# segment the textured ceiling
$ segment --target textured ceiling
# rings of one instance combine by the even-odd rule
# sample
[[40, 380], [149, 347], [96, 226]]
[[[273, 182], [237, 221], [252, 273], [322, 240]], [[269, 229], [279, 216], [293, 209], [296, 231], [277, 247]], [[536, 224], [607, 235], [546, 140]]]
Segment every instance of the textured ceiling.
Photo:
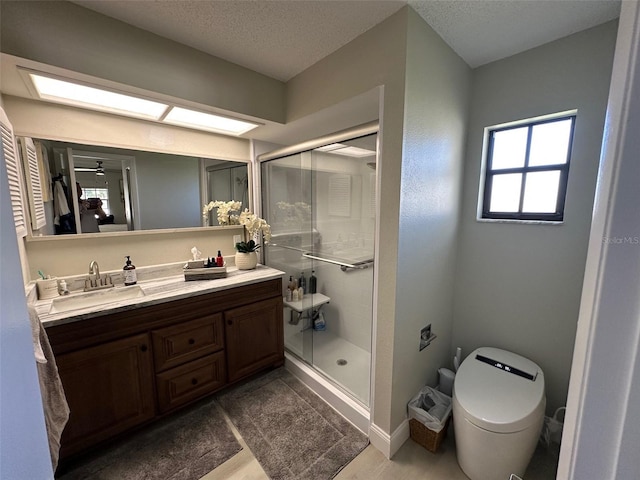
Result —
[[526, 50], [600, 24], [618, 17], [620, 9], [620, 0], [468, 0], [440, 1], [410, 0], [408, 2], [437, 33], [473, 68]]
[[171, 0], [155, 1], [133, 0], [79, 0], [74, 3], [159, 35], [280, 80], [286, 81], [352, 40], [385, 19], [404, 6], [406, 2], [395, 0], [349, 0], [301, 0]]
[[285, 81], [296, 75], [382, 21], [407, 4], [412, 6], [470, 66], [475, 67], [525, 50], [616, 18], [619, 14], [620, 0], [212, 0], [76, 0], [74, 3], [277, 79]]

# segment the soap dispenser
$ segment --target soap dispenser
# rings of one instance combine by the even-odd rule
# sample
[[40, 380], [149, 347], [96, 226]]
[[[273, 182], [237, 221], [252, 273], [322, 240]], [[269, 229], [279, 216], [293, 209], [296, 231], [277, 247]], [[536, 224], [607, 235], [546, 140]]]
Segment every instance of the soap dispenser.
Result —
[[124, 285], [127, 286], [134, 285], [137, 283], [136, 268], [132, 263], [130, 259], [130, 256], [126, 256], [126, 263], [123, 268], [124, 276]]

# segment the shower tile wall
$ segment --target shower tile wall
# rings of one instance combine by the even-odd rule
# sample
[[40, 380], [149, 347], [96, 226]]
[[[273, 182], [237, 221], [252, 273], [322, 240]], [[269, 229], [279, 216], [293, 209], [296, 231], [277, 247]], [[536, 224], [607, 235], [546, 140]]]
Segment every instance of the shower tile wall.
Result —
[[[327, 330], [370, 353], [371, 349], [371, 322], [362, 322], [363, 312], [365, 312], [368, 318], [372, 303], [371, 276], [371, 272], [366, 270], [357, 270], [342, 272], [338, 266], [328, 264], [320, 265], [315, 263], [316, 276], [318, 280], [318, 292], [323, 294], [333, 299], [342, 299], [342, 301], [333, 301], [323, 307]], [[345, 297], [349, 301], [344, 301]]]
[[[317, 230], [322, 232], [322, 249], [330, 253], [334, 251], [352, 251], [360, 258], [373, 258], [373, 238], [375, 226], [375, 204], [370, 199], [375, 196], [375, 182], [370, 182], [372, 175], [375, 181], [375, 174], [367, 166], [354, 164], [352, 170], [348, 171], [351, 179], [351, 201], [349, 218], [330, 215], [329, 208], [330, 183], [332, 175], [346, 173], [345, 164], [336, 160], [335, 156], [314, 152], [315, 186], [315, 219]], [[342, 271], [339, 266], [314, 261], [319, 292], [342, 301], [330, 303], [323, 308], [328, 330], [368, 352], [371, 348], [372, 269]], [[304, 272], [308, 277], [310, 272]]]

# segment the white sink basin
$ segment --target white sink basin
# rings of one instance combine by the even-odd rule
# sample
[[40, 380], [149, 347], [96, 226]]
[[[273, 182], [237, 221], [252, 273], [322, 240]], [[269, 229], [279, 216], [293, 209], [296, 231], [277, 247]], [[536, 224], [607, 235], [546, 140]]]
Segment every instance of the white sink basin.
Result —
[[49, 311], [50, 314], [59, 313], [102, 305], [126, 300], [145, 296], [145, 292], [137, 285], [123, 287], [115, 287], [91, 292], [77, 293], [62, 297], [54, 298]]

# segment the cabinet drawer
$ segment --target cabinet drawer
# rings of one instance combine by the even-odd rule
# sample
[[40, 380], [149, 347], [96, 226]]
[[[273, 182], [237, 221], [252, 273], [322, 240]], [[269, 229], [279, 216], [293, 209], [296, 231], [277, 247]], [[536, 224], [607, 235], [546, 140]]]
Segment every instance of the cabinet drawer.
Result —
[[160, 372], [223, 349], [224, 344], [222, 314], [217, 313], [195, 320], [189, 321], [168, 327], [152, 331], [153, 352], [156, 372]]
[[157, 382], [158, 404], [161, 413], [165, 412], [203, 396], [220, 388], [226, 384], [224, 352], [219, 352], [156, 375]]

